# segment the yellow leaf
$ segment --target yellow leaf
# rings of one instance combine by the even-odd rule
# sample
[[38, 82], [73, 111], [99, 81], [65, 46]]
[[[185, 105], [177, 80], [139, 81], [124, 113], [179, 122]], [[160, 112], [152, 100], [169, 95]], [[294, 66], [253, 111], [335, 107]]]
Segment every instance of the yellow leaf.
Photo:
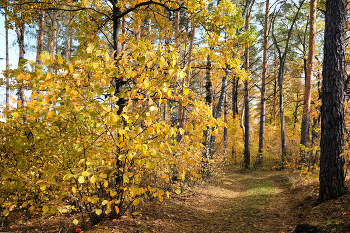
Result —
[[106, 179], [104, 182], [104, 187], [107, 188], [108, 186], [108, 181]]
[[19, 115], [17, 112], [14, 112], [10, 114], [14, 117], [17, 118]]
[[72, 187], [72, 191], [75, 195], [76, 191], [76, 188], [74, 187]]
[[91, 174], [89, 172], [85, 171], [83, 171], [82, 174], [82, 176], [89, 176]]
[[101, 204], [103, 205], [107, 205], [108, 204], [108, 200], [104, 200]]
[[95, 211], [97, 215], [100, 215], [102, 212], [102, 210], [100, 209], [98, 209]]
[[91, 183], [96, 183], [97, 179], [95, 175], [91, 177], [90, 180]]
[[63, 65], [61, 64], [63, 64], [63, 59], [59, 54], [58, 56], [58, 60], [59, 64]]
[[183, 91], [184, 95], [188, 95], [190, 93], [189, 89], [185, 88]]
[[78, 179], [79, 184], [80, 183], [84, 183], [84, 181], [85, 181], [83, 176], [80, 176]]
[[73, 222], [73, 224], [77, 225], [79, 222], [77, 219], [74, 219]]
[[178, 189], [174, 191], [176, 192], [174, 193], [180, 194], [181, 192], [182, 191]]
[[135, 206], [139, 204], [139, 199], [135, 199], [133, 202], [134, 207]]

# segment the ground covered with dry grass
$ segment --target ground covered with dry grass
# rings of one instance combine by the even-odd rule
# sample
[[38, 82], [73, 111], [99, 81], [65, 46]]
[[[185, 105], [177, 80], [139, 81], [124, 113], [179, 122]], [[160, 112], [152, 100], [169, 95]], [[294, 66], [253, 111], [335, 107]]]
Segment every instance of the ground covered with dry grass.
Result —
[[17, 232], [75, 232], [78, 227], [84, 232], [219, 232], [292, 232], [298, 224], [307, 224], [317, 227], [313, 232], [350, 232], [350, 195], [345, 195], [340, 198], [323, 203], [317, 203], [318, 180], [305, 179], [285, 171], [263, 171], [259, 170], [239, 171], [231, 169], [221, 171], [212, 178], [201, 183], [182, 193], [162, 202], [155, 200], [148, 202], [135, 211], [142, 213], [137, 217], [127, 214], [118, 220], [106, 220], [98, 225], [92, 226], [87, 222], [84, 226], [74, 226], [71, 221], [77, 216], [69, 215], [53, 216], [47, 219], [38, 219], [34, 221], [22, 222], [13, 222], [8, 226], [0, 228], [0, 231]]

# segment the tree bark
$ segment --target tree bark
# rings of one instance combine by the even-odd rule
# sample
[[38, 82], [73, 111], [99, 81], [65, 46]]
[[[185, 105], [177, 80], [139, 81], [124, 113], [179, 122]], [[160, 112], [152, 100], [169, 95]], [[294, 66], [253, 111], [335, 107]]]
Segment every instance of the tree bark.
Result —
[[277, 120], [277, 89], [278, 81], [276, 73], [276, 62], [277, 58], [276, 57], [276, 53], [274, 53], [274, 93], [273, 97], [274, 95], [273, 110], [273, 116], [274, 126], [276, 126]]
[[264, 32], [263, 53], [263, 62], [261, 92], [261, 97], [260, 118], [260, 122], [259, 141], [259, 145], [257, 163], [260, 164], [263, 162], [264, 139], [265, 135], [265, 126], [266, 104], [266, 84], [267, 62], [267, 55], [268, 45], [269, 13], [269, 0], [266, 0], [265, 22], [264, 28]]
[[[10, 69], [9, 68], [9, 42], [8, 29], [6, 26], [5, 30], [6, 46], [6, 70]], [[9, 106], [10, 102], [9, 101], [10, 91], [9, 86], [10, 82], [10, 78], [8, 74], [6, 76], [6, 109], [9, 110]], [[6, 24], [8, 20], [7, 13], [7, 9], [5, 9], [5, 22]]]
[[227, 111], [227, 95], [225, 95], [224, 108], [224, 121], [226, 124], [226, 126], [224, 128], [224, 154], [228, 153], [227, 152], [227, 147], [228, 141], [227, 136], [228, 138], [228, 129], [227, 125], [228, 121], [227, 114], [228, 116]]
[[323, 82], [322, 89], [321, 129], [321, 147], [320, 172], [319, 181], [320, 179], [319, 200], [323, 201], [341, 196], [346, 191], [344, 169], [344, 157], [342, 156], [344, 144], [344, 131], [345, 127], [344, 116], [344, 84], [346, 72], [345, 65], [345, 43], [347, 19], [346, 0], [327, 0], [326, 5], [324, 44]]
[[[49, 51], [50, 55], [54, 56], [54, 44], [56, 36], [56, 14], [57, 14], [56, 10], [53, 10], [51, 17], [51, 32], [50, 36]], [[52, 67], [53, 66], [49, 65], [48, 70], [48, 72], [52, 72]]]
[[71, 10], [69, 13], [68, 30], [67, 34], [66, 51], [66, 61], [68, 62], [71, 56], [71, 48], [72, 32], [72, 26], [71, 28], [73, 17]]
[[238, 97], [237, 99], [238, 93], [238, 83], [239, 79], [234, 76], [232, 82], [232, 116], [234, 120], [238, 114], [238, 106], [237, 101]]
[[[309, 134], [310, 110], [311, 104], [312, 82], [312, 78], [314, 70], [315, 45], [316, 31], [316, 20], [317, 0], [310, 0], [310, 18], [309, 41], [309, 47], [307, 65], [307, 71], [305, 79], [304, 105], [302, 121], [301, 130], [301, 136], [300, 143], [306, 147], [308, 146]], [[301, 162], [305, 162], [306, 153], [301, 153]]]
[[37, 49], [36, 60], [36, 64], [41, 65], [42, 65], [42, 61], [39, 57], [43, 50], [44, 37], [45, 23], [45, 14], [46, 12], [44, 10], [40, 12], [39, 25], [38, 38]]
[[[211, 127], [207, 125], [207, 129], [204, 132], [204, 142], [203, 144], [205, 149], [202, 155], [202, 172], [203, 176], [209, 176], [210, 174], [209, 162], [210, 150], [210, 139]], [[205, 97], [206, 103], [210, 108], [210, 112], [212, 112], [213, 94], [212, 80], [211, 67], [211, 61], [209, 55], [208, 55], [207, 59], [206, 80], [205, 91], [206, 89], [206, 99]]]
[[292, 30], [297, 19], [300, 11], [305, 0], [302, 0], [299, 6], [298, 6], [296, 14], [294, 15], [292, 23], [289, 29], [287, 34], [287, 38], [285, 44], [284, 52], [282, 54], [282, 52], [276, 38], [274, 34], [274, 24], [272, 24], [272, 37], [279, 56], [279, 62], [278, 79], [280, 108], [281, 133], [281, 142], [282, 156], [281, 154], [282, 167], [285, 165], [282, 165], [286, 162], [286, 158], [287, 150], [286, 146], [285, 129], [285, 122], [284, 109], [283, 102], [284, 96], [283, 91], [284, 73], [285, 63], [287, 55], [289, 48], [289, 44], [292, 33]]
[[[249, 168], [250, 164], [250, 136], [249, 138], [250, 133], [249, 126], [250, 128], [249, 119], [250, 115], [249, 110], [249, 80], [247, 79], [245, 80], [244, 81], [244, 113], [245, 111], [244, 120], [244, 126], [245, 130], [244, 137], [244, 159], [243, 164], [245, 169]], [[248, 71], [249, 69], [249, 45], [248, 45], [245, 50], [245, 70]], [[247, 31], [250, 30], [250, 11], [246, 14], [246, 18], [245, 27]]]
[[[119, 53], [120, 53], [122, 49], [122, 45], [121, 44], [118, 40], [119, 35], [121, 34], [121, 30], [120, 15], [121, 12], [119, 7], [117, 7], [118, 0], [112, 0], [114, 1], [113, 8], [113, 13], [112, 17], [113, 21], [113, 30], [112, 34], [113, 44], [113, 48], [115, 52], [114, 55], [114, 60], [117, 60], [117, 57]], [[123, 91], [125, 83], [127, 82], [121, 78], [119, 78], [115, 77], [112, 83], [115, 89], [115, 96], [120, 97], [120, 95]], [[116, 104], [117, 104], [118, 108], [117, 114], [120, 115], [123, 111], [124, 107], [126, 106], [127, 102], [126, 98], [119, 98]]]
[[[19, 65], [21, 61], [21, 59], [24, 59], [25, 50], [24, 39], [25, 25], [23, 22], [16, 24], [17, 40], [19, 47]], [[20, 86], [17, 94], [22, 106], [23, 107], [27, 106], [26, 99], [26, 98], [23, 87], [21, 86]], [[22, 121], [25, 121], [25, 117], [24, 115], [24, 120]]]

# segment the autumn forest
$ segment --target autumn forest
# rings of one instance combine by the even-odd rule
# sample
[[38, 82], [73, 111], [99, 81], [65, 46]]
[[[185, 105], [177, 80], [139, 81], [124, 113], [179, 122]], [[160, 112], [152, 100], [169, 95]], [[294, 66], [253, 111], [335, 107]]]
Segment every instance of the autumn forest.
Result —
[[243, 0], [0, 0], [0, 11], [4, 27], [0, 29], [3, 43], [1, 52], [0, 99], [0, 231], [33, 232], [296, 232], [349, 232], [350, 199], [346, 176], [350, 159], [350, 117], [348, 105], [350, 89], [347, 1], [338, 0]]

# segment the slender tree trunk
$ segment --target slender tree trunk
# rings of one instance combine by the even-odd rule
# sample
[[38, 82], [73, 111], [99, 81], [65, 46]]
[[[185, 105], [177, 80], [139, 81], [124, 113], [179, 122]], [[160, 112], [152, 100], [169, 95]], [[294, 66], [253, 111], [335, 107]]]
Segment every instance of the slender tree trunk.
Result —
[[274, 93], [273, 97], [274, 95], [273, 110], [273, 118], [274, 126], [276, 126], [277, 120], [277, 91], [278, 81], [276, 73], [276, 63], [277, 57], [276, 59], [276, 54], [274, 54]]
[[[183, 104], [179, 103], [179, 117], [178, 115], [179, 123], [179, 128], [185, 129], [185, 120], [184, 116], [185, 108], [181, 105]], [[186, 65], [187, 46], [187, 38], [186, 36], [184, 44], [185, 45], [184, 49], [183, 62], [183, 67], [187, 66]], [[181, 81], [181, 93], [183, 96], [183, 93], [185, 85], [185, 76]], [[183, 135], [179, 133], [177, 139], [179, 143], [182, 140], [183, 136]], [[186, 35], [187, 36], [188, 32], [188, 30], [189, 24], [187, 20]]]
[[[210, 150], [210, 141], [211, 127], [207, 125], [207, 129], [204, 132], [204, 142], [203, 144], [205, 149], [202, 155], [202, 172], [203, 176], [209, 176], [210, 174], [209, 162]], [[206, 87], [205, 85], [206, 93], [206, 99], [205, 97], [206, 103], [210, 108], [210, 112], [212, 112], [213, 92], [212, 82], [211, 65], [211, 61], [209, 55], [208, 55], [207, 59], [206, 80]]]
[[341, 196], [346, 191], [344, 170], [343, 166], [345, 161], [344, 157], [342, 156], [344, 144], [344, 131], [345, 127], [344, 116], [344, 84], [346, 72], [345, 65], [345, 43], [347, 19], [347, 0], [327, 0], [326, 5], [324, 44], [323, 82], [322, 89], [321, 129], [321, 145], [320, 172], [319, 181], [320, 179], [319, 200], [323, 201]]
[[71, 54], [71, 48], [72, 32], [72, 26], [73, 16], [71, 11], [70, 10], [69, 15], [68, 30], [67, 34], [66, 51], [66, 61], [68, 62], [70, 58]]
[[[244, 118], [244, 126], [245, 130], [244, 139], [244, 160], [243, 165], [244, 163], [244, 168], [249, 168], [250, 164], [250, 139], [249, 135], [250, 133], [249, 126], [250, 128], [249, 121], [250, 116], [249, 109], [249, 80], [247, 79], [245, 80], [244, 81], [244, 109], [245, 113]], [[245, 50], [245, 70], [248, 71], [249, 69], [249, 45], [248, 45]], [[247, 31], [250, 30], [250, 11], [246, 14], [246, 18], [245, 27]]]
[[282, 164], [286, 162], [286, 146], [285, 127], [285, 123], [284, 108], [283, 99], [284, 101], [283, 85], [284, 77], [283, 79], [284, 67], [284, 63], [282, 64], [280, 64], [278, 76], [279, 92], [279, 103], [281, 127], [281, 141], [282, 157], [281, 155], [282, 160]]
[[[309, 134], [310, 109], [311, 105], [312, 80], [314, 69], [315, 46], [316, 30], [316, 20], [317, 0], [310, 0], [310, 18], [309, 41], [309, 47], [307, 65], [307, 71], [305, 79], [304, 107], [303, 112], [302, 122], [301, 129], [301, 136], [300, 143], [306, 147], [308, 146]], [[302, 152], [301, 162], [306, 162], [305, 160], [306, 154]]]
[[46, 12], [44, 10], [40, 12], [39, 25], [38, 38], [37, 49], [36, 60], [36, 64], [41, 65], [42, 65], [42, 61], [39, 57], [43, 50], [44, 37], [45, 23], [45, 14]]
[[238, 90], [238, 83], [239, 79], [234, 76], [232, 82], [232, 116], [234, 120], [238, 114], [238, 106], [237, 102]]
[[[221, 118], [224, 103], [225, 97], [226, 99], [227, 85], [229, 74], [227, 70], [226, 73], [224, 77], [223, 76], [221, 91], [218, 103], [216, 107], [215, 115], [215, 119], [217, 119]], [[210, 158], [212, 158], [215, 151], [215, 147], [217, 135], [215, 134], [216, 135], [212, 135], [210, 141]]]
[[269, 0], [266, 0], [265, 22], [264, 29], [263, 60], [262, 78], [261, 95], [261, 101], [260, 118], [260, 122], [259, 143], [259, 147], [257, 159], [258, 164], [261, 164], [263, 161], [264, 140], [265, 134], [265, 125], [266, 103], [266, 81], [267, 65], [267, 61], [268, 39], [269, 17]]
[[[6, 70], [10, 69], [9, 68], [9, 42], [8, 29], [6, 26], [5, 30], [6, 44]], [[9, 110], [10, 103], [9, 101], [10, 91], [9, 86], [10, 82], [10, 78], [9, 75], [6, 75], [6, 109]], [[7, 9], [5, 9], [5, 22], [6, 24], [8, 20], [7, 13]]]
[[[113, 33], [112, 31], [113, 47], [114, 51], [116, 51], [114, 54], [114, 60], [117, 60], [117, 57], [119, 53], [121, 53], [122, 49], [122, 45], [121, 44], [118, 40], [118, 38], [122, 32], [121, 30], [120, 15], [120, 9], [121, 8], [117, 7], [118, 1], [119, 0], [114, 0], [113, 9], [113, 13], [112, 17], [113, 21]], [[112, 83], [115, 89], [115, 96], [119, 97], [123, 90], [126, 81], [121, 78], [115, 77]], [[127, 102], [126, 98], [119, 98], [116, 104], [117, 104], [118, 108], [117, 114], [120, 115], [123, 111], [124, 107], [126, 106]]]
[[282, 168], [283, 166], [286, 161], [287, 147], [286, 149], [285, 127], [285, 119], [284, 112], [283, 99], [284, 97], [283, 92], [284, 72], [284, 68], [287, 54], [289, 50], [289, 44], [292, 33], [292, 29], [293, 29], [297, 19], [300, 11], [305, 0], [302, 0], [297, 8], [297, 12], [295, 14], [291, 25], [288, 31], [283, 54], [282, 53], [278, 42], [274, 34], [274, 24], [272, 24], [272, 37], [274, 41], [274, 43], [279, 55], [279, 67], [278, 76], [279, 94], [280, 108], [281, 130], [281, 142], [282, 156], [281, 154]]
[[[25, 58], [24, 57], [25, 51], [24, 40], [25, 24], [23, 23], [16, 25], [17, 39], [19, 47], [19, 63], [22, 61], [20, 60]], [[27, 106], [25, 92], [24, 94], [24, 89], [21, 85], [18, 90], [18, 99], [20, 100], [22, 107], [23, 107]], [[25, 120], [25, 115], [24, 117], [24, 122]]]
[[[122, 27], [121, 25], [123, 35], [125, 35], [126, 31], [125, 26], [126, 28], [126, 24], [125, 17], [123, 17], [122, 20]], [[125, 40], [122, 44], [122, 46], [121, 51], [125, 51], [126, 44]]]
[[[51, 32], [50, 37], [49, 50], [50, 56], [54, 56], [54, 44], [56, 36], [56, 14], [57, 14], [56, 10], [54, 10], [52, 11], [51, 20]], [[52, 67], [53, 66], [49, 65], [48, 70], [48, 72], [52, 72]]]
[[224, 121], [226, 124], [226, 126], [224, 128], [224, 152], [225, 156], [227, 152], [227, 147], [228, 141], [227, 136], [228, 138], [228, 129], [227, 125], [228, 121], [227, 110], [227, 95], [225, 95], [224, 108]]
[[[174, 23], [175, 41], [176, 50], [179, 52], [179, 28], [180, 16], [179, 11], [176, 11], [175, 14]], [[170, 105], [172, 110], [170, 114], [171, 120], [171, 124], [172, 126], [176, 126], [178, 123], [178, 107], [176, 102], [170, 101]], [[170, 87], [174, 89], [174, 92], [177, 92], [179, 88], [180, 84], [180, 77], [177, 77], [179, 78], [175, 81], [175, 85], [174, 83], [171, 83]]]

